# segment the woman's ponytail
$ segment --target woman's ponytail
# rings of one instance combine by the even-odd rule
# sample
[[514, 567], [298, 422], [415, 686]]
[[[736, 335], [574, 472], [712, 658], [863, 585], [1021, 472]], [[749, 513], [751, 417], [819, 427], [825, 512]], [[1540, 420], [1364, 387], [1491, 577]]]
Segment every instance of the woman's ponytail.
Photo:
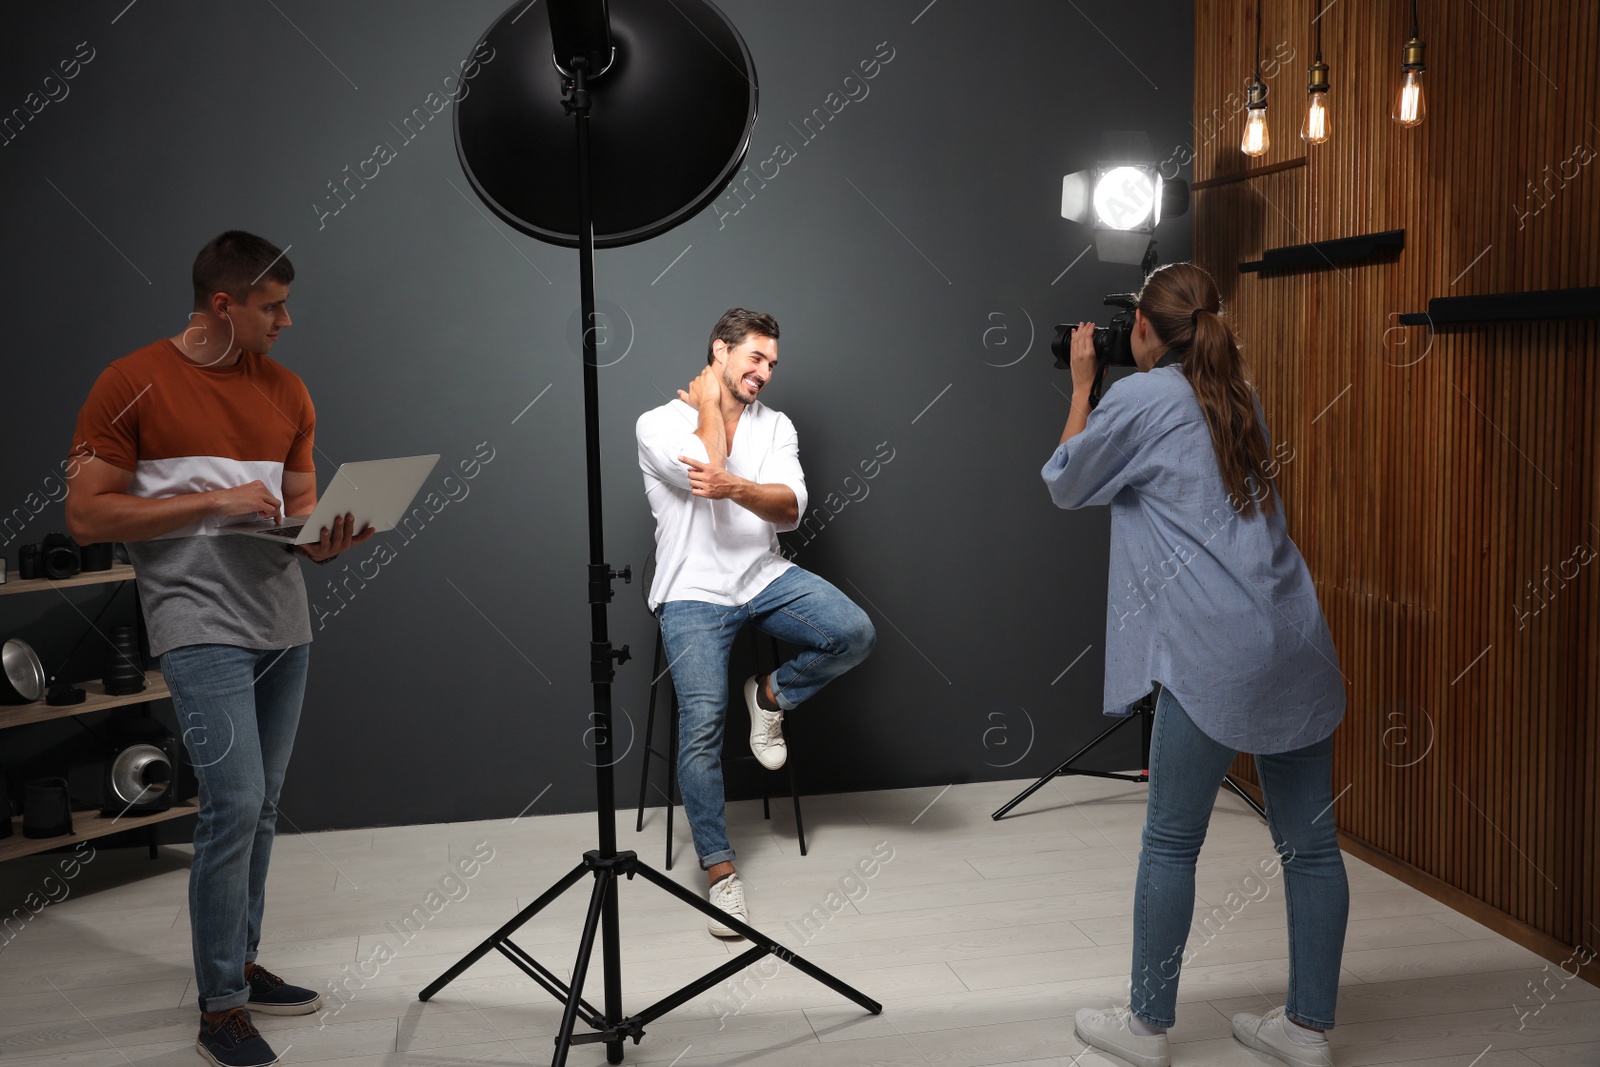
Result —
[[1192, 262], [1164, 266], [1151, 273], [1138, 297], [1139, 308], [1161, 339], [1183, 354], [1181, 365], [1205, 417], [1230, 503], [1242, 517], [1273, 512], [1276, 495], [1267, 473], [1267, 443], [1255, 409], [1252, 391], [1244, 377], [1243, 361], [1231, 329], [1221, 316], [1220, 296], [1210, 275]]

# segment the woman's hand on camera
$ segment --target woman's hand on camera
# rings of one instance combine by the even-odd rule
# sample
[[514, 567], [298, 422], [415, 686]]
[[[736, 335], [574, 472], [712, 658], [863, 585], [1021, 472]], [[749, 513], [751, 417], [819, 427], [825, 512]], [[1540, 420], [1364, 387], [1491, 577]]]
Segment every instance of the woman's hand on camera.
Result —
[[1070, 352], [1071, 369], [1075, 391], [1082, 390], [1085, 394], [1092, 389], [1099, 372], [1099, 363], [1094, 347], [1095, 324], [1091, 322], [1080, 322], [1077, 328], [1073, 331]]

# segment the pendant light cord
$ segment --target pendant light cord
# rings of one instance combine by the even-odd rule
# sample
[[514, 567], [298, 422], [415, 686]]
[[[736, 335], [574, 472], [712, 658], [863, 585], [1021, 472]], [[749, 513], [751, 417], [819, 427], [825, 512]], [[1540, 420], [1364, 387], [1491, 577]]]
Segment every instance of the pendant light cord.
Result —
[[1412, 0], [1412, 11], [1413, 15], [1412, 34], [1413, 39], [1419, 38], [1420, 34], [1417, 10], [1417, 0]]
[[1315, 60], [1318, 64], [1322, 62], [1322, 37], [1321, 33], [1320, 16], [1316, 22], [1316, 55]]
[[[1258, 0], [1257, 5], [1255, 58], [1255, 80], [1258, 84], [1261, 82], [1260, 69], [1261, 34], [1262, 12], [1262, 0]], [[1415, 0], [1413, 0], [1413, 6], [1415, 6]]]

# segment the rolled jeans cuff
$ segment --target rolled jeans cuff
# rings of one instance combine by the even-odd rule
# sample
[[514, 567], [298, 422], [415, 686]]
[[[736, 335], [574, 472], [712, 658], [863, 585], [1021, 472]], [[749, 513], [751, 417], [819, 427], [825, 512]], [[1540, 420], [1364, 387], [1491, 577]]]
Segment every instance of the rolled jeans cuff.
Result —
[[249, 1001], [250, 991], [249, 986], [237, 992], [210, 998], [200, 998], [201, 1011], [210, 1013], [223, 1012], [242, 1007]]
[[702, 869], [707, 869], [719, 863], [734, 861], [736, 851], [730, 848], [716, 852], [704, 857], [700, 857], [699, 861]]
[[775, 677], [776, 671], [767, 676], [767, 684], [771, 689], [775, 702], [782, 711], [789, 712], [800, 705], [796, 702], [789, 700], [778, 686]]

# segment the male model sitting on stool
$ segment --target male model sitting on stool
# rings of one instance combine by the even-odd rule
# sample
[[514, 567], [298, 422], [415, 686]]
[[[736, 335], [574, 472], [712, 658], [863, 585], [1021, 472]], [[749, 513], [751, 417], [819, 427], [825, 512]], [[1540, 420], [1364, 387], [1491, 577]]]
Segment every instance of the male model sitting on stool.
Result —
[[[769, 675], [753, 676], [744, 683], [752, 752], [767, 769], [781, 769], [786, 759], [782, 716], [867, 657], [876, 641], [873, 626], [863, 611], [829, 583], [790, 563], [780, 555], [776, 533], [796, 528], [808, 502], [795, 429], [790, 419], [756, 401], [776, 370], [779, 328], [772, 316], [736, 308], [725, 312], [712, 332], [706, 369], [673, 401], [645, 413], [637, 422], [638, 452], [648, 500], [656, 523], [656, 569], [648, 603], [658, 618], [679, 704], [680, 735], [679, 784], [700, 864], [708, 872], [711, 903], [748, 923], [748, 911], [727, 836], [721, 758], [730, 648], [745, 621], [801, 650]], [[733, 929], [713, 920], [708, 927], [716, 937], [738, 937]]]

